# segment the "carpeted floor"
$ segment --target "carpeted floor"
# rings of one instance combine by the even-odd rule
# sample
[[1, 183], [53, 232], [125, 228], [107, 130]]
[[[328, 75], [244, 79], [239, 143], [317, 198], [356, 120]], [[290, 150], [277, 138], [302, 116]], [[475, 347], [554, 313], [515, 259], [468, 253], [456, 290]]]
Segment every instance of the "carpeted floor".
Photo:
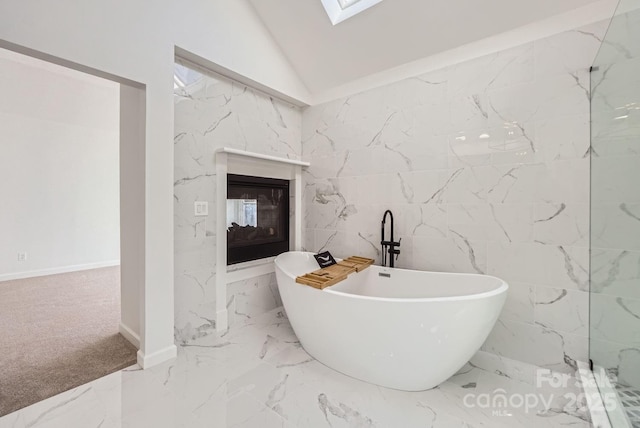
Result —
[[120, 267], [113, 267], [26, 279], [0, 282], [0, 417], [11, 412], [136, 363], [136, 348], [118, 333], [120, 314]]

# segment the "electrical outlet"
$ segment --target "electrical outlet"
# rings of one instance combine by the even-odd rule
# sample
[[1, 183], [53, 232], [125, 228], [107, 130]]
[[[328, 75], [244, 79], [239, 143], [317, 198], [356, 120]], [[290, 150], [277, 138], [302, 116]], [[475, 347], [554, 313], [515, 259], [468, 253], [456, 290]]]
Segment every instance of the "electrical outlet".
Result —
[[18, 252], [17, 260], [20, 261], [26, 261], [27, 259], [27, 253], [25, 252]]
[[194, 204], [194, 212], [195, 216], [208, 216], [208, 202], [206, 201], [195, 201]]

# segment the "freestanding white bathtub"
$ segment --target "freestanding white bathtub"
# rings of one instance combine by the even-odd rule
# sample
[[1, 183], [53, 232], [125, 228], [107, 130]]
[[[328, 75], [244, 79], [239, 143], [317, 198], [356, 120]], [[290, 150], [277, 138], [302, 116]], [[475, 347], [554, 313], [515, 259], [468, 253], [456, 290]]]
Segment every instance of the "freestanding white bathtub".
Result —
[[293, 329], [304, 349], [312, 356], [325, 365], [352, 377], [386, 387], [409, 391], [419, 391], [435, 387], [457, 372], [479, 349], [493, 328], [506, 298], [508, 284], [497, 278], [483, 275], [425, 272], [372, 266], [359, 273], [353, 273], [345, 280], [331, 287], [321, 290], [295, 283], [295, 277], [319, 269], [312, 253], [289, 252], [279, 255], [275, 260], [277, 281], [283, 304]]

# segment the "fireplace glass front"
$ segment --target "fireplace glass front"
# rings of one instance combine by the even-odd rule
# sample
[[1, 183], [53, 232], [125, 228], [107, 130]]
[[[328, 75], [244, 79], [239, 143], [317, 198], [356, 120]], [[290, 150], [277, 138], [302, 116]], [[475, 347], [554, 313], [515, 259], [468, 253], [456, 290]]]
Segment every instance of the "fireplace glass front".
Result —
[[289, 181], [277, 179], [228, 174], [227, 183], [227, 265], [274, 256], [289, 250]]

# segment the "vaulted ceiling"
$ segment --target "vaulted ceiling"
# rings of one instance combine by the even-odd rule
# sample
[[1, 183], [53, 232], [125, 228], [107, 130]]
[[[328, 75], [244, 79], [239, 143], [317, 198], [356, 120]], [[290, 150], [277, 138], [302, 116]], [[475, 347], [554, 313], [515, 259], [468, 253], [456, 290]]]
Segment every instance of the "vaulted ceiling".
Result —
[[333, 26], [319, 0], [249, 0], [259, 16], [307, 87], [313, 93], [321, 92], [347, 83], [356, 79], [445, 51], [594, 3], [599, 0], [385, 0], [355, 16]]

